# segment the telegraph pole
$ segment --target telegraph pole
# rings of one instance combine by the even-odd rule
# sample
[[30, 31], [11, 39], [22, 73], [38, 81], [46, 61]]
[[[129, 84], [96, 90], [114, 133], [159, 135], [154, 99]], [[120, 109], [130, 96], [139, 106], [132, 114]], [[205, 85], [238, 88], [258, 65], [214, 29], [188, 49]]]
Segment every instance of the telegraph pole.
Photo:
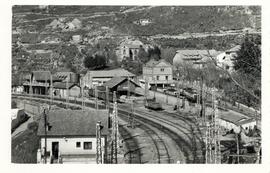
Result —
[[68, 76], [67, 76], [66, 80], [67, 78], [66, 83], [66, 101], [67, 105], [66, 103], [66, 108], [68, 108], [69, 104], [68, 106], [69, 100], [69, 80], [70, 80]]
[[180, 108], [180, 83], [179, 81], [178, 81], [177, 85], [178, 83], [177, 90], [177, 109], [179, 112]]
[[43, 110], [44, 122], [44, 139], [45, 143], [44, 150], [44, 162], [46, 165], [47, 161], [47, 126], [48, 128], [47, 119], [47, 115], [49, 110], [47, 109], [49, 108], [44, 105], [43, 106]]
[[128, 75], [128, 85], [127, 98], [130, 98], [130, 79]]
[[112, 116], [112, 133], [111, 150], [111, 163], [117, 164], [118, 160], [117, 162], [117, 153], [118, 137], [118, 114], [117, 105], [116, 96], [116, 92], [114, 91], [113, 97], [114, 102], [114, 106]]
[[82, 110], [86, 109], [85, 108], [85, 104], [84, 91], [84, 83], [81, 79], [81, 83], [82, 95]]
[[109, 89], [107, 85], [106, 87], [106, 110], [110, 111], [109, 110], [110, 106], [109, 95]]
[[50, 96], [51, 96], [50, 99], [50, 105], [52, 105], [53, 99], [53, 79], [52, 72], [50, 72], [50, 91], [51, 89]]
[[101, 123], [99, 120], [96, 125], [96, 162], [97, 164], [101, 164], [103, 163], [102, 152], [101, 137]]
[[206, 150], [205, 159], [206, 163], [213, 163], [218, 164], [216, 163], [221, 163], [221, 152], [220, 148], [219, 131], [219, 126], [217, 120], [217, 101], [215, 95], [215, 91], [213, 87], [212, 89], [212, 113], [211, 120], [206, 122], [206, 136], [205, 140]]
[[94, 96], [95, 94], [95, 101], [96, 105], [94, 106], [96, 106], [96, 110], [98, 110], [98, 90], [96, 85], [94, 91], [95, 89], [94, 93], [95, 92]]
[[[166, 102], [168, 105], [168, 93], [166, 93]], [[168, 78], [167, 80], [167, 88], [168, 86]]]

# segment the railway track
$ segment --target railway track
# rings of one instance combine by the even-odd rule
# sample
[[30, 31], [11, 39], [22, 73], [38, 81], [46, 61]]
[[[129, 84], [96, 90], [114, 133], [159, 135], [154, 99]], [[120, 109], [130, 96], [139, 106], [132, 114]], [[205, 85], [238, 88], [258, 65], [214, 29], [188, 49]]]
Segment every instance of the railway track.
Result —
[[[155, 161], [158, 163], [173, 163], [173, 161], [170, 156], [170, 154], [168, 150], [167, 145], [164, 140], [161, 136], [160, 134], [164, 133], [163, 132], [157, 129], [152, 127], [146, 123], [137, 119], [136, 119], [134, 123], [137, 124], [139, 124], [139, 128], [143, 130], [148, 137], [150, 138], [153, 145], [155, 149], [156, 153], [156, 154], [155, 158], [150, 161]], [[121, 117], [121, 119], [128, 120], [128, 116], [126, 114], [120, 113], [117, 115]]]
[[121, 136], [125, 142], [125, 146], [127, 150], [127, 151], [124, 155], [124, 156], [127, 160], [127, 163], [131, 163], [138, 164], [142, 163], [141, 158], [141, 153], [140, 149], [138, 145], [138, 142], [135, 137], [133, 137], [126, 127], [123, 125], [119, 124], [119, 132], [121, 135]]
[[[147, 113], [143, 111], [136, 110], [137, 113], [143, 112], [148, 118], [154, 119], [160, 122], [165, 125], [167, 125], [174, 128], [175, 132], [183, 139], [183, 141], [179, 141], [185, 149], [185, 150], [189, 152], [187, 156], [192, 163], [203, 163], [204, 157], [203, 158], [204, 141], [202, 140], [202, 136], [201, 132], [198, 128], [197, 125], [187, 120], [187, 118], [169, 113], [163, 114], [164, 118], [163, 116], [162, 118], [160, 114], [153, 114]], [[175, 119], [171, 119], [172, 115]], [[181, 120], [181, 122], [178, 121]]]

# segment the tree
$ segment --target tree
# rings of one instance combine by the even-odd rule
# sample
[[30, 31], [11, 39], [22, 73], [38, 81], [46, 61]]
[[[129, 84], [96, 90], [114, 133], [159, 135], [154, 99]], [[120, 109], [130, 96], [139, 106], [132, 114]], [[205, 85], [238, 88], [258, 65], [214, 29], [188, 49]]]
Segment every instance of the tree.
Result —
[[93, 56], [87, 56], [85, 57], [83, 62], [85, 67], [89, 69], [97, 69], [104, 68], [106, 65], [106, 57], [104, 55], [96, 54]]
[[148, 57], [150, 57], [150, 59], [153, 59], [157, 60], [161, 59], [161, 51], [159, 47], [158, 46], [154, 46], [154, 48], [149, 48], [148, 51]]
[[138, 60], [142, 62], [143, 63], [145, 63], [149, 61], [149, 58], [147, 53], [143, 47], [142, 46], [141, 44], [138, 52]]
[[[244, 42], [241, 44], [241, 48], [240, 49], [237, 53], [237, 57], [234, 62], [234, 66], [235, 70], [241, 73], [247, 74], [259, 79], [260, 81], [261, 75], [261, 51], [259, 46], [260, 42], [260, 40], [254, 38], [247, 35], [245, 38]], [[254, 40], [256, 40], [257, 43], [256, 44]]]
[[90, 69], [93, 65], [93, 57], [91, 56], [86, 56], [83, 61], [84, 67], [88, 69]]

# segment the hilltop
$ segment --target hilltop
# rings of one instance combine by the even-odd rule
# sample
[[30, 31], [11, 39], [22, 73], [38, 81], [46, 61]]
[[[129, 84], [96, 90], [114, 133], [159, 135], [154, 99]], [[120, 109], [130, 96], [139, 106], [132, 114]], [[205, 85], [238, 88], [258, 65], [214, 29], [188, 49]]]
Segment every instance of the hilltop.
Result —
[[[100, 44], [104, 47], [112, 54], [121, 41], [127, 37], [134, 37], [147, 44], [157, 45], [164, 49], [169, 49], [194, 48], [201, 49], [210, 47], [219, 50], [224, 50], [242, 42], [243, 31], [247, 29], [255, 33], [260, 29], [261, 10], [259, 6], [13, 6], [12, 28], [13, 58], [13, 65], [18, 66], [14, 69], [27, 71], [32, 69], [51, 68], [55, 63], [58, 67], [68, 61], [78, 69], [83, 68], [82, 63], [83, 55], [82, 50], [87, 51], [94, 48], [96, 44]], [[51, 51], [51, 55], [36, 53], [43, 51]]]

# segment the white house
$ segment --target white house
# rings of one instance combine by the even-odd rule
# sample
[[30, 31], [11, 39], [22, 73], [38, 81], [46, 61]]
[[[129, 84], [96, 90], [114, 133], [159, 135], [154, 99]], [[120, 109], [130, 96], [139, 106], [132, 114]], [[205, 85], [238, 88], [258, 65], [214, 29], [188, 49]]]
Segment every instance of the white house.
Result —
[[234, 68], [234, 61], [237, 56], [237, 51], [239, 51], [241, 47], [242, 46], [238, 45], [224, 52], [220, 53], [217, 57], [217, 65], [218, 65], [224, 69], [230, 72], [232, 72]]
[[120, 63], [123, 59], [130, 58], [133, 60], [136, 60], [140, 47], [144, 45], [143, 44], [141, 41], [133, 39], [127, 39], [123, 41], [119, 46], [119, 47], [116, 48], [116, 54], [118, 58], [118, 60]]
[[192, 50], [186, 49], [184, 50], [180, 50], [176, 51], [176, 53], [173, 59], [173, 65], [176, 67], [180, 66], [184, 64], [189, 64], [193, 65], [194, 68], [199, 67], [198, 65], [194, 64], [194, 62], [198, 61], [202, 62], [201, 61], [205, 62], [211, 60], [215, 60], [216, 56], [220, 53], [218, 51], [214, 50], [200, 50], [194, 49]]
[[168, 62], [166, 60], [162, 59], [158, 61], [152, 59], [146, 63], [143, 67], [143, 77], [144, 81], [146, 81], [151, 85], [156, 85], [159, 87], [163, 87], [163, 89], [165, 85], [167, 86], [172, 84], [173, 82], [173, 74], [172, 65]]
[[46, 147], [46, 157], [47, 163], [96, 163], [96, 124], [99, 120], [103, 126], [101, 133], [102, 159], [104, 161], [106, 160], [107, 150], [107, 140], [108, 130], [107, 126], [108, 122], [108, 111], [104, 110], [89, 110], [85, 111], [81, 110], [74, 110], [60, 109], [50, 110], [47, 117], [47, 128], [45, 136], [45, 122], [43, 117], [39, 122], [38, 135], [40, 138], [40, 148], [37, 154], [37, 163], [44, 163], [45, 159], [45, 145]]

